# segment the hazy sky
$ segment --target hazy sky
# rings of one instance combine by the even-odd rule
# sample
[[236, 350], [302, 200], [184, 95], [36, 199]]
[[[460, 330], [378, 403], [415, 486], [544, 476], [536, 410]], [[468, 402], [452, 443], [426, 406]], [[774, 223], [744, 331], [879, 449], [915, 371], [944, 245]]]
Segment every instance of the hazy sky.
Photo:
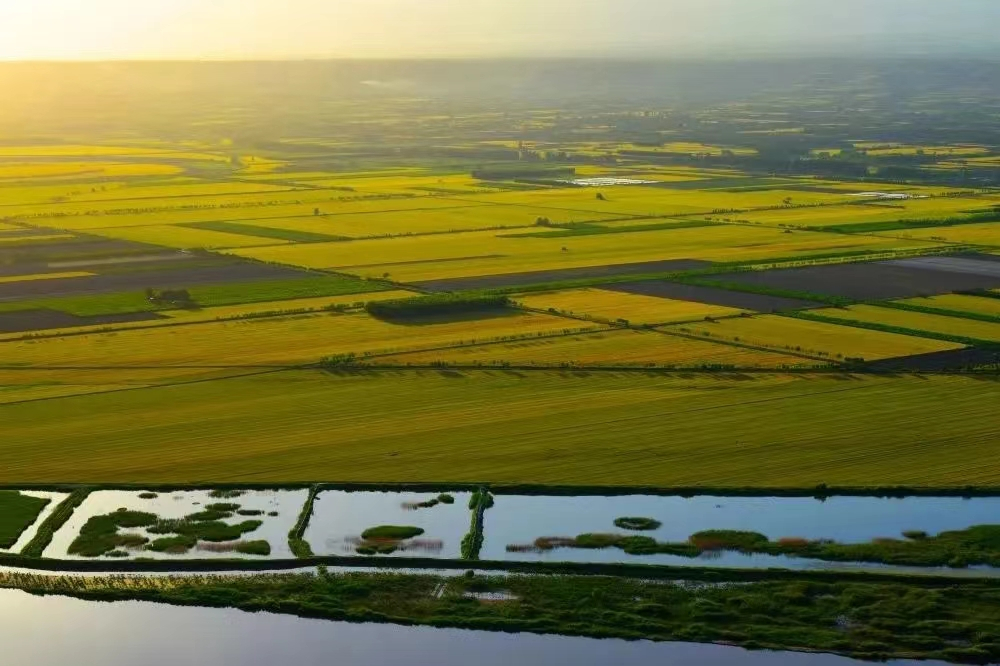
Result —
[[732, 55], [747, 52], [831, 50], [841, 52], [883, 50], [891, 52], [993, 48], [1000, 19], [1000, 0], [0, 0], [0, 59], [256, 58], [547, 55]]

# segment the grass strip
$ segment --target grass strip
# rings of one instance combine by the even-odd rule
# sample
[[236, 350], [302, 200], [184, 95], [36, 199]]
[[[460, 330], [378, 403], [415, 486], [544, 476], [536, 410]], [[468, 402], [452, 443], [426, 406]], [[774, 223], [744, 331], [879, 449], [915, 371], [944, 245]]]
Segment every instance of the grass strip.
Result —
[[314, 554], [309, 543], [304, 539], [304, 535], [314, 511], [314, 506], [315, 500], [319, 492], [319, 486], [315, 485], [310, 487], [308, 495], [302, 508], [295, 524], [288, 534], [288, 542], [291, 552], [298, 558], [308, 558], [313, 556]]
[[461, 544], [461, 559], [466, 560], [478, 560], [484, 539], [484, 529], [485, 511], [494, 505], [494, 498], [485, 487], [475, 491], [470, 498], [469, 507], [472, 513], [470, 530], [463, 538]]
[[842, 233], [848, 234], [855, 233], [871, 233], [891, 231], [940, 227], [944, 227], [1000, 221], [1000, 209], [988, 212], [973, 214], [963, 217], [917, 219], [845, 224], [840, 225], [816, 227], [812, 226], [804, 228], [811, 231]]
[[41, 558], [45, 550], [50, 544], [55, 534], [71, 517], [76, 509], [85, 500], [92, 490], [91, 488], [78, 488], [65, 498], [39, 527], [35, 535], [22, 551], [22, 555], [31, 558]]
[[403, 320], [419, 318], [494, 311], [509, 308], [510, 302], [507, 296], [478, 292], [436, 294], [410, 298], [368, 302], [365, 307], [370, 316], [388, 320]]

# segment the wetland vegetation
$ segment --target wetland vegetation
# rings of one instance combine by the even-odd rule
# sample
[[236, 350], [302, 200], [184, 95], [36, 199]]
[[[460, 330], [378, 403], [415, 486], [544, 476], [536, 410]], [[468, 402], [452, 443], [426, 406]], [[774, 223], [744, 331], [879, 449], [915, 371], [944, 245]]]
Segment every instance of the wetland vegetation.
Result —
[[[753, 648], [834, 652], [863, 659], [922, 658], [974, 664], [993, 662], [1000, 657], [1000, 618], [997, 585], [984, 582], [923, 583], [916, 581], [874, 582], [796, 578], [751, 582], [722, 578], [709, 582], [647, 582], [625, 578], [593, 576], [482, 576], [443, 578], [428, 575], [352, 573], [344, 574], [150, 578], [120, 577], [55, 577], [24, 574], [0, 574], [0, 585], [42, 594], [61, 594], [102, 601], [137, 599], [171, 604], [227, 607], [356, 622], [385, 622], [483, 630], [667, 641], [721, 642]], [[501, 600], [479, 600], [491, 592], [502, 593]]]

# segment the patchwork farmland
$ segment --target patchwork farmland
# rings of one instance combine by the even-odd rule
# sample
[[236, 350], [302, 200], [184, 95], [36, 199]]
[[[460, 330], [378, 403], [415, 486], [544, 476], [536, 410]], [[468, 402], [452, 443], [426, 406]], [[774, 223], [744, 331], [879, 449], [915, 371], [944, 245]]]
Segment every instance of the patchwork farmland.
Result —
[[[699, 465], [668, 474], [636, 475], [644, 455], [693, 462], [694, 449], [648, 448], [665, 437], [639, 415], [684, 403], [686, 438], [707, 430], [697, 414], [722, 422], [739, 411], [741, 438], [781, 440], [807, 417], [754, 426], [751, 407], [813, 416], [853, 385], [880, 396], [882, 413], [918, 412], [936, 400], [937, 386], [956, 395], [954, 423], [967, 423], [974, 407], [964, 396], [987, 395], [1000, 339], [1000, 247], [991, 240], [1000, 196], [987, 188], [763, 174], [726, 162], [761, 158], [756, 148], [677, 140], [650, 151], [631, 141], [523, 143], [577, 156], [564, 164], [459, 158], [394, 160], [354, 157], [364, 144], [292, 137], [251, 152], [200, 142], [58, 142], [0, 148], [0, 415], [5, 427], [4, 481], [209, 480], [437, 480], [581, 483], [746, 483], [766, 477], [715, 435], [697, 434]], [[939, 466], [895, 476], [878, 467], [864, 473], [834, 446], [839, 420], [817, 427], [830, 446], [789, 458], [775, 450], [769, 483], [950, 483], [958, 476]], [[488, 404], [504, 410], [511, 449], [469, 459], [473, 424]], [[240, 413], [256, 423], [253, 445], [175, 448], [179, 424], [185, 421], [219, 443], [234, 439]], [[577, 445], [584, 440], [613, 445], [620, 459], [602, 479]], [[106, 430], [108, 422], [155, 406], [162, 419], [146, 425]], [[511, 140], [469, 139], [459, 151], [511, 151]], [[397, 424], [426, 423], [427, 446], [400, 439]], [[39, 456], [59, 443], [88, 454], [45, 464]], [[879, 436], [864, 442], [874, 460], [904, 444]], [[867, 150], [882, 163], [915, 155], [903, 147]], [[547, 431], [557, 443], [557, 461], [541, 464]], [[610, 440], [617, 419], [636, 427], [620, 442]], [[408, 479], [398, 471], [417, 455], [424, 460]], [[941, 150], [933, 160], [965, 159], [967, 152]], [[581, 419], [572, 405], [585, 405], [601, 423]], [[940, 372], [932, 385], [907, 374]], [[435, 407], [422, 416], [417, 405], [433, 397]], [[897, 414], [883, 428], [900, 428]]]
[[[144, 621], [146, 611], [218, 614], [225, 626], [191, 623], [220, 646], [236, 636], [239, 652], [202, 651], [221, 662], [329, 662], [330, 650], [308, 640], [274, 641], [276, 621], [313, 628], [347, 659], [517, 662], [511, 648], [567, 634], [532, 663], [780, 662], [843, 663], [843, 657], [893, 663], [1000, 663], [1000, 190], [1000, 74], [971, 57], [942, 66], [927, 58], [877, 64], [846, 59], [728, 64], [721, 62], [383, 62], [0, 64], [6, 95], [0, 107], [0, 583], [16, 657], [22, 633], [22, 617], [73, 617], [50, 604], [76, 604], [91, 629], [99, 613], [117, 613], [104, 659], [71, 650], [80, 663], [119, 663], [138, 625], [143, 659], [185, 663], [200, 647], [169, 621]], [[409, 642], [387, 659], [356, 647], [360, 629], [380, 637], [399, 630]], [[481, 650], [486, 630], [502, 630], [501, 650]], [[433, 654], [423, 635], [458, 641]], [[264, 629], [237, 634], [244, 621]]]

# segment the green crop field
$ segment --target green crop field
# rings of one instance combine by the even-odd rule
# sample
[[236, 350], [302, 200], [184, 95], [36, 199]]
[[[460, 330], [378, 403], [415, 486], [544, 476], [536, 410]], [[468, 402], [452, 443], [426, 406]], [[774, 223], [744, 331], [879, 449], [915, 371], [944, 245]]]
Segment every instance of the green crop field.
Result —
[[329, 374], [319, 371], [290, 371], [259, 376], [0, 406], [5, 436], [0, 452], [0, 482], [78, 482], [405, 481], [523, 482], [607, 485], [694, 485], [713, 486], [928, 485], [1000, 484], [1000, 450], [995, 445], [995, 412], [1000, 386], [993, 378], [835, 375], [771, 375], [649, 376], [621, 373], [510, 373], [502, 371], [366, 371]]

